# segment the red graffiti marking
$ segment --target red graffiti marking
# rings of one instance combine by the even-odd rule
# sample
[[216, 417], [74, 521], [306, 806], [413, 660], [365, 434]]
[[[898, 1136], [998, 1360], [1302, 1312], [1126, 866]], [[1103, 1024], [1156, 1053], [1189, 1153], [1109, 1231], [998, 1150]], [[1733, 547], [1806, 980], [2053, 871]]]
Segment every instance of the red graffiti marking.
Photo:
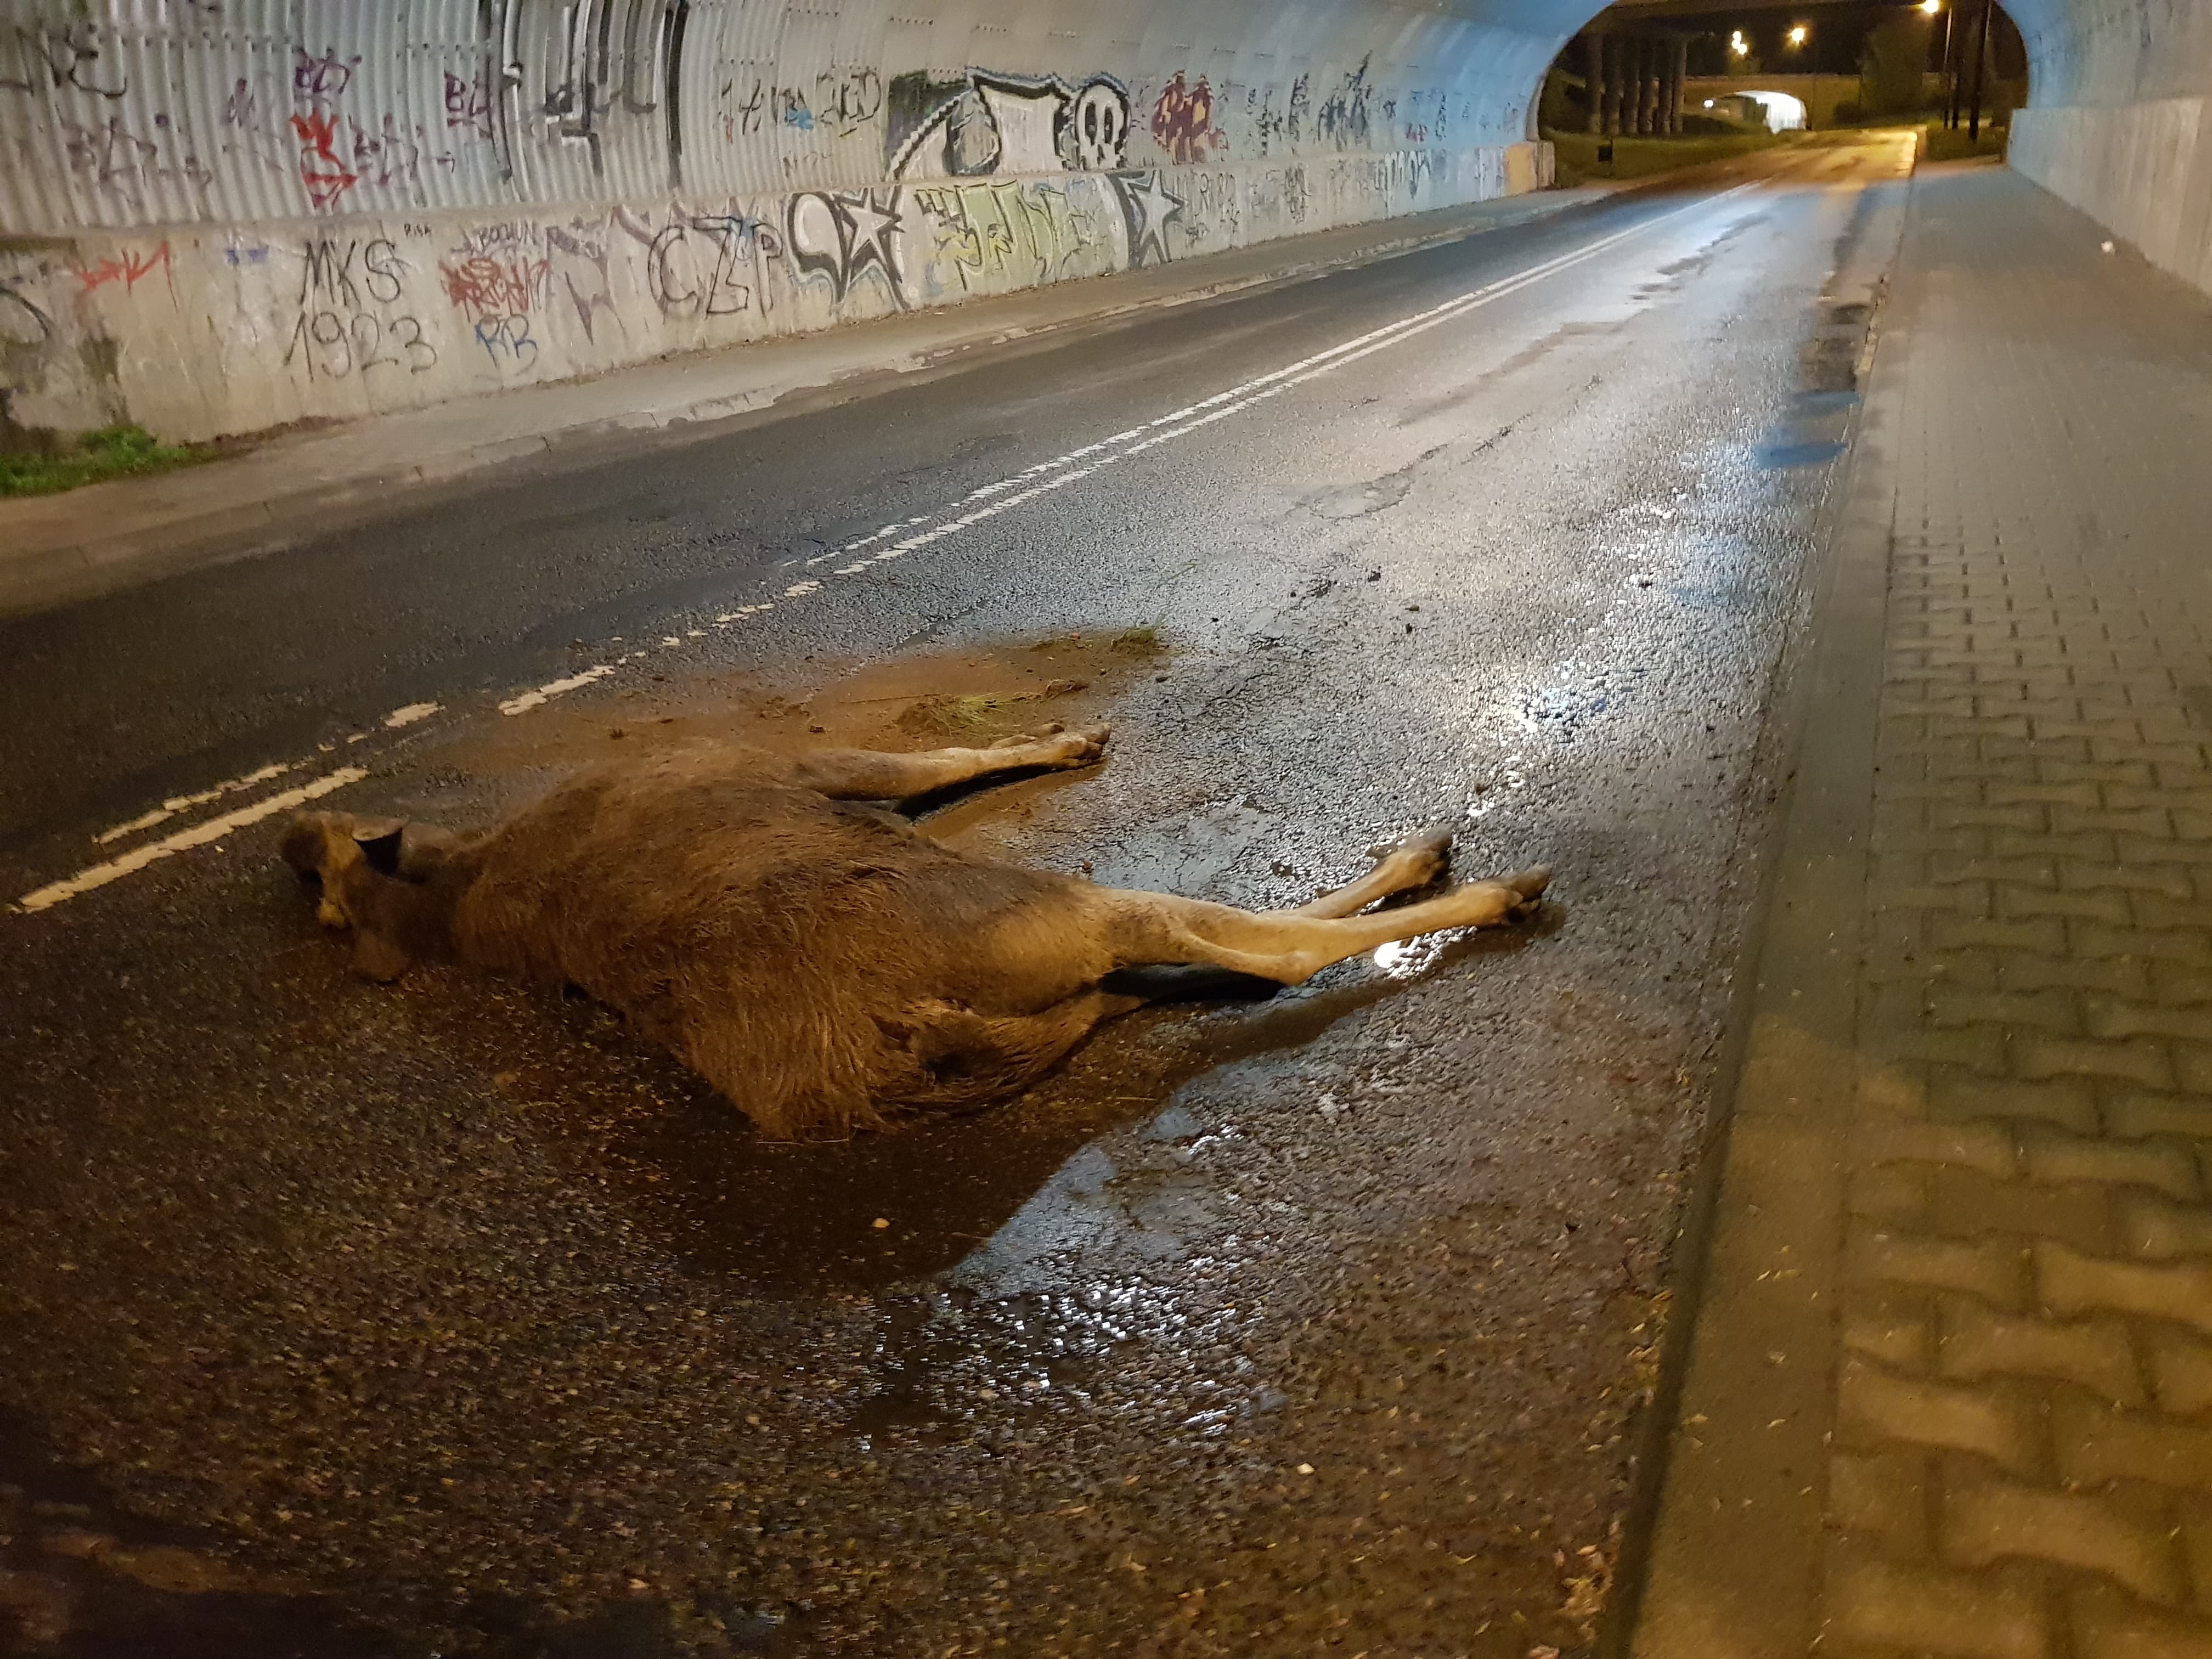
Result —
[[152, 252], [141, 258], [137, 253], [127, 250], [118, 257], [112, 256], [88, 269], [78, 269], [74, 272], [81, 284], [81, 292], [89, 293], [106, 284], [119, 280], [125, 283], [126, 292], [135, 290], [136, 283], [159, 268], [167, 270], [170, 262], [170, 246], [165, 240]]
[[527, 313], [547, 289], [550, 278], [550, 261], [513, 256], [501, 259], [479, 252], [440, 266], [443, 284], [451, 301], [473, 318], [505, 318]]
[[335, 114], [311, 112], [290, 116], [290, 123], [301, 147], [299, 160], [300, 175], [316, 209], [328, 210], [358, 182], [358, 175], [347, 167], [335, 149], [340, 120]]
[[1203, 75], [1194, 86], [1187, 86], [1183, 74], [1178, 70], [1162, 91], [1154, 107], [1149, 128], [1158, 144], [1180, 165], [1206, 161], [1213, 151], [1225, 147], [1225, 137], [1213, 127], [1212, 88]]

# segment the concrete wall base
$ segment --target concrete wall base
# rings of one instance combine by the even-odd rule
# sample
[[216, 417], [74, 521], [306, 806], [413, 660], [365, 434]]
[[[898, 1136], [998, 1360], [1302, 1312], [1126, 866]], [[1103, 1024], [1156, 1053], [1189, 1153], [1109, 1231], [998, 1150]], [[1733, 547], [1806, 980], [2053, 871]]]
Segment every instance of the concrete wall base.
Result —
[[2202, 97], [2181, 97], [2120, 105], [2029, 107], [2014, 112], [2007, 152], [2010, 166], [2067, 203], [2082, 210], [2141, 251], [2153, 263], [2203, 290], [2212, 289], [2212, 155], [2207, 153]]
[[1419, 149], [1282, 161], [919, 182], [723, 200], [432, 212], [0, 240], [0, 414], [16, 427], [75, 432], [130, 420], [170, 441], [204, 439], [433, 404], [507, 387], [581, 377], [684, 352], [698, 351], [1547, 187], [1553, 178], [1550, 145], [1526, 143], [1455, 149]]

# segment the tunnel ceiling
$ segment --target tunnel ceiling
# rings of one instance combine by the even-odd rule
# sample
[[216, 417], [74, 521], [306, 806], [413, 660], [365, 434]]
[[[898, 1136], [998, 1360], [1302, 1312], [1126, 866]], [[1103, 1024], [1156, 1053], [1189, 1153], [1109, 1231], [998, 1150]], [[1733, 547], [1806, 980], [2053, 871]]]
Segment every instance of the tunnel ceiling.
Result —
[[836, 7], [699, 0], [230, 0], [220, 9], [113, 1], [65, 9], [46, 0], [0, 0], [0, 223], [18, 233], [479, 207], [872, 185], [898, 179], [1314, 157], [1502, 143], [1526, 137], [1528, 104], [1549, 59], [1585, 17], [1577, 5], [1347, 0], [1162, 0], [1103, 8], [1085, 0], [861, 0]]

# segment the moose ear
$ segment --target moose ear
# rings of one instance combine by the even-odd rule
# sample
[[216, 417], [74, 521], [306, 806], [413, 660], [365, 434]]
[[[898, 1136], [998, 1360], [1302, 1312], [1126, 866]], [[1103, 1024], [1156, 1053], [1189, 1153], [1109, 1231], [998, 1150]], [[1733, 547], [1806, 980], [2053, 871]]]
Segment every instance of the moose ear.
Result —
[[354, 838], [369, 867], [380, 875], [396, 878], [399, 873], [404, 825], [397, 823], [378, 822], [356, 828]]

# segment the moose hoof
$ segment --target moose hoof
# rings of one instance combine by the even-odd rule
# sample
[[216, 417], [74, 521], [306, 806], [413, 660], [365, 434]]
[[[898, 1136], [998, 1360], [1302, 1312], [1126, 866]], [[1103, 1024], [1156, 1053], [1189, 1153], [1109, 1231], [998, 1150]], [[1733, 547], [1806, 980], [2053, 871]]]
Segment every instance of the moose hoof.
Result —
[[1435, 878], [1449, 865], [1454, 833], [1449, 826], [1438, 824], [1415, 832], [1386, 851], [1385, 859], [1404, 862], [1413, 885], [1422, 885]]
[[1110, 739], [1110, 727], [1103, 723], [1066, 732], [1060, 739], [1063, 752], [1062, 764], [1073, 766], [1091, 763], [1101, 757]]
[[1524, 915], [1534, 908], [1537, 901], [1547, 888], [1553, 873], [1549, 866], [1537, 866], [1500, 878], [1500, 884], [1519, 896], [1519, 901], [1513, 908], [1516, 915]]

